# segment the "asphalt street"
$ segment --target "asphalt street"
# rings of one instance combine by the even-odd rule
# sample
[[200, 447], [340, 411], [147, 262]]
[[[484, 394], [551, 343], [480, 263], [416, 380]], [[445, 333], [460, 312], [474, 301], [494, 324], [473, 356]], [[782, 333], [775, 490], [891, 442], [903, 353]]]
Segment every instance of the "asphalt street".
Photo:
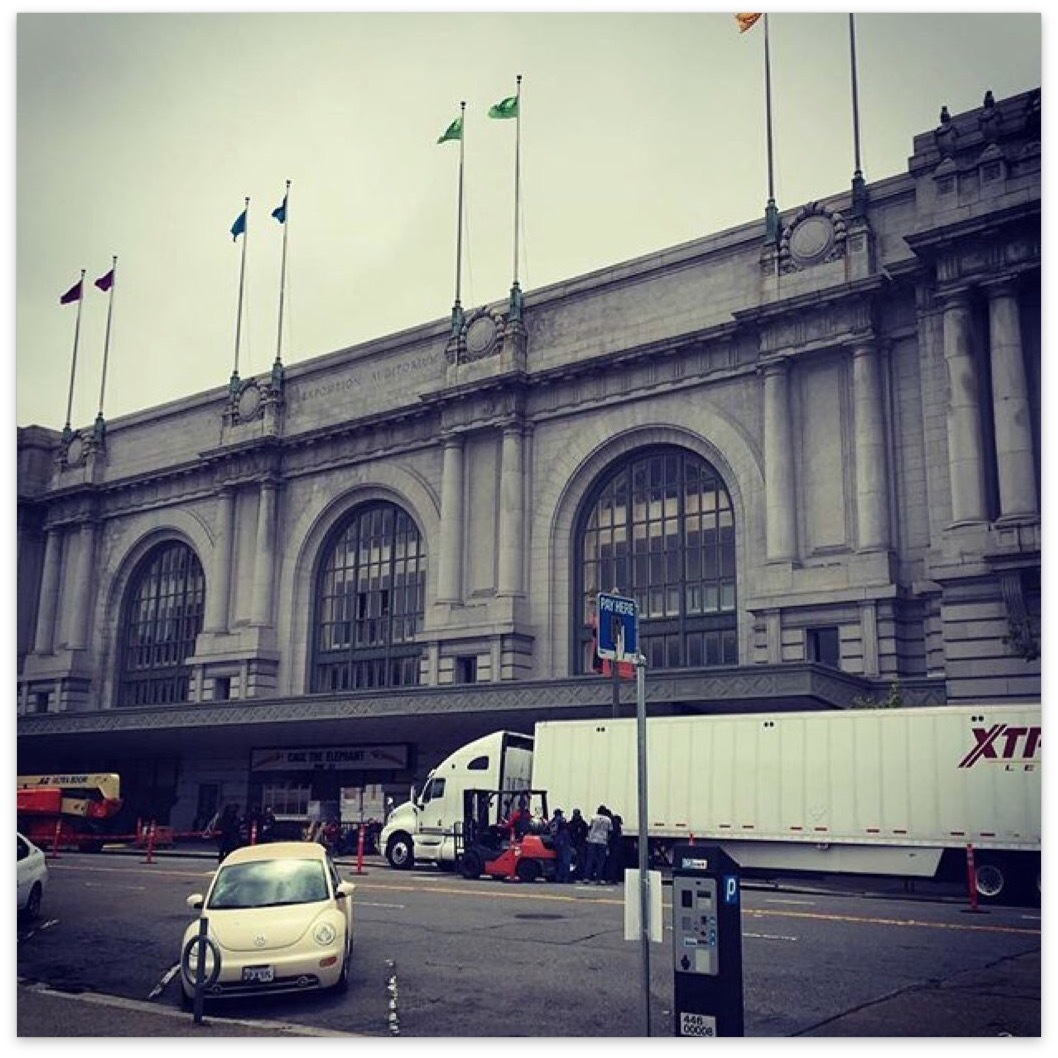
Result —
[[[1039, 948], [943, 979], [904, 988], [862, 1005], [851, 1007], [803, 1034], [814, 1036], [865, 1037], [909, 1035], [905, 1027], [930, 1024], [930, 1036], [971, 1037], [1041, 1037], [1041, 952]], [[127, 1037], [347, 1036], [352, 1035], [304, 1025], [278, 1021], [204, 1017], [197, 1023], [191, 1014], [148, 1002], [90, 992], [65, 992], [20, 979], [17, 991], [17, 1036], [22, 1037], [66, 1037], [70, 1036]], [[671, 1018], [654, 1022], [653, 1036], [670, 1035]], [[384, 870], [382, 861], [373, 857], [364, 864]], [[379, 1039], [390, 1034], [380, 1025]]]

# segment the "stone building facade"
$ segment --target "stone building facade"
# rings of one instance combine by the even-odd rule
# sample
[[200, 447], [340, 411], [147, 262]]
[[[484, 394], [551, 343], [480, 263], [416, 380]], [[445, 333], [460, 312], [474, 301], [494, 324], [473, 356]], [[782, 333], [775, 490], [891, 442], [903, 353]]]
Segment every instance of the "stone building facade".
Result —
[[592, 602], [600, 589], [637, 598], [650, 710], [658, 713], [846, 707], [898, 697], [904, 704], [1039, 700], [1041, 332], [1040, 93], [985, 103], [916, 137], [906, 173], [782, 212], [773, 239], [759, 221], [523, 294], [377, 340], [65, 435], [37, 426], [18, 430], [18, 771], [118, 770], [137, 809], [184, 828], [219, 800], [333, 803], [340, 789], [376, 784], [403, 792], [454, 746], [497, 727], [531, 731], [535, 720], [629, 711], [634, 689], [593, 672]]

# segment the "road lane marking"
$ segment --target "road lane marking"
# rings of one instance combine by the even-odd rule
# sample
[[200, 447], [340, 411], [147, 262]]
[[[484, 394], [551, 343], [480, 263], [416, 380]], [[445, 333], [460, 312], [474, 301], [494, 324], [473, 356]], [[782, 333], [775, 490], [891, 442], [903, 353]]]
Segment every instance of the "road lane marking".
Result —
[[215, 868], [193, 871], [178, 871], [151, 865], [138, 865], [122, 867], [91, 866], [71, 863], [59, 864], [49, 863], [49, 870], [58, 871], [68, 871], [80, 873], [90, 873], [111, 874], [118, 873], [127, 875], [131, 870], [144, 870], [153, 875], [182, 878], [200, 878], [204, 876], [212, 876], [215, 872]]
[[17, 938], [19, 942], [29, 939], [37, 933], [54, 926], [58, 924], [60, 920], [54, 919], [50, 919], [32, 928], [27, 932], [23, 933], [19, 933]]
[[[938, 922], [910, 919], [777, 909], [750, 909], [743, 906], [743, 914], [751, 916], [789, 918], [901, 927], [1040, 936], [1040, 930], [1018, 926]], [[623, 898], [590, 890], [582, 895], [579, 889], [573, 894], [528, 891], [529, 887], [537, 883], [499, 883], [499, 888], [485, 887], [480, 889], [446, 888], [431, 887], [429, 892], [484, 899], [533, 900], [568, 903], [589, 900], [594, 903], [624, 906]], [[422, 891], [413, 886], [386, 882], [362, 885], [364, 889], [392, 890], [416, 893]], [[671, 903], [664, 903], [662, 912], [671, 916]], [[527, 887], [518, 892], [518, 885]]]
[[151, 991], [148, 995], [147, 999], [153, 999], [160, 995], [168, 984], [176, 975], [180, 969], [179, 963], [169, 969], [163, 976], [155, 987]]
[[747, 909], [743, 907], [743, 914], [761, 917], [783, 917], [831, 922], [845, 922], [858, 925], [875, 925], [945, 930], [953, 930], [969, 932], [1001, 933], [1030, 936], [1040, 936], [1040, 930], [1014, 926], [961, 923], [933, 922], [914, 919], [889, 918], [817, 912], [806, 912], [757, 909]]
[[[582, 891], [579, 886], [570, 894], [550, 892], [528, 891], [538, 883], [495, 881], [495, 888], [454, 888], [444, 877], [425, 875], [416, 876], [416, 881], [431, 881], [428, 892], [488, 899], [534, 900], [567, 903], [586, 899], [594, 903], [624, 906], [623, 896], [614, 898], [608, 890], [600, 893], [596, 890]], [[972, 932], [999, 933], [1040, 937], [1041, 928], [985, 924], [932, 922], [920, 920], [775, 909], [749, 909], [743, 906], [743, 912], [748, 915], [818, 919], [822, 921]], [[416, 893], [427, 891], [414, 885], [391, 882], [366, 882], [357, 880], [357, 885], [364, 890], [376, 890]], [[144, 869], [156, 874], [182, 878], [212, 876], [214, 869], [194, 872], [168, 870], [152, 865], [135, 865], [135, 869]], [[50, 868], [109, 873], [127, 872], [130, 868], [49, 864]], [[666, 909], [671, 915], [670, 905], [665, 905]]]

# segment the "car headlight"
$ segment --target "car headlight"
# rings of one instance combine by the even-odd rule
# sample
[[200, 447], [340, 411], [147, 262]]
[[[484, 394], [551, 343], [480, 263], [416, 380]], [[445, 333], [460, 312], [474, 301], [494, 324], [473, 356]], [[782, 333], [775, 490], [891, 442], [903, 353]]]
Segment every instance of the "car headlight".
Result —
[[328, 921], [320, 921], [315, 927], [313, 935], [315, 942], [322, 946], [327, 946], [333, 943], [337, 935], [335, 928]]

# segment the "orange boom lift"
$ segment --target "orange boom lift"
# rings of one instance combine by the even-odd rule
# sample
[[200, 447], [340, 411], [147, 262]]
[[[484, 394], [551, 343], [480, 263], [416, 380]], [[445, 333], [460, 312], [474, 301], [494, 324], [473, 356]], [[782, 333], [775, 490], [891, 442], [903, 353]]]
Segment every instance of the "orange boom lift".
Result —
[[106, 830], [105, 823], [116, 815], [122, 807], [119, 775], [112, 773], [69, 773], [61, 774], [17, 776], [17, 810], [19, 830], [34, 843], [45, 848], [73, 848], [82, 851], [101, 851]]

